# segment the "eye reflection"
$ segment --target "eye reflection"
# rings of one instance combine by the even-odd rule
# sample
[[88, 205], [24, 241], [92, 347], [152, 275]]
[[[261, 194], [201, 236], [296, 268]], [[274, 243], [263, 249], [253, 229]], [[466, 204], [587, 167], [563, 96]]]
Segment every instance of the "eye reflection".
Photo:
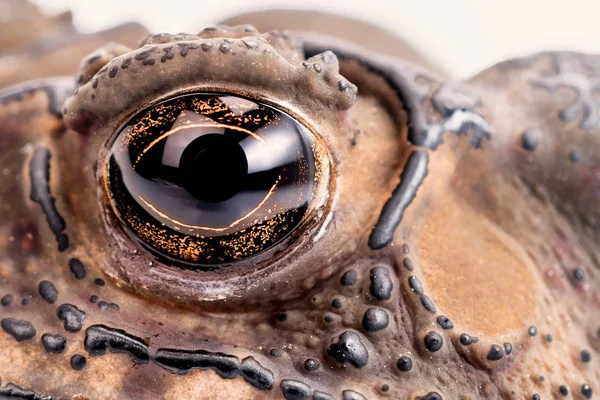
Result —
[[201, 266], [234, 262], [249, 257], [272, 247], [288, 236], [301, 222], [311, 203], [315, 177], [319, 175], [314, 159], [311, 134], [290, 116], [270, 106], [238, 97], [212, 94], [192, 94], [171, 99], [139, 113], [121, 130], [111, 148], [108, 171], [109, 185], [114, 210], [128, 229], [140, 239], [142, 244], [154, 253], [172, 260]]

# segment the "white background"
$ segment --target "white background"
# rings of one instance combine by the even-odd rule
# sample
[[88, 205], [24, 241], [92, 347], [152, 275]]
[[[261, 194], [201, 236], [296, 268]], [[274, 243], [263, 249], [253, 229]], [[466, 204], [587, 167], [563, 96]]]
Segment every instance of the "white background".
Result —
[[420, 49], [434, 61], [443, 65], [447, 71], [461, 77], [466, 77], [489, 65], [508, 57], [549, 49], [566, 49], [600, 53], [600, 0], [313, 0], [63, 0], [36, 0], [46, 11], [57, 12], [69, 9], [73, 11], [77, 26], [85, 32], [104, 28], [122, 22], [134, 20], [142, 23], [154, 32], [196, 32], [205, 25], [241, 12], [264, 8], [313, 9], [329, 11], [365, 20], [397, 33]]

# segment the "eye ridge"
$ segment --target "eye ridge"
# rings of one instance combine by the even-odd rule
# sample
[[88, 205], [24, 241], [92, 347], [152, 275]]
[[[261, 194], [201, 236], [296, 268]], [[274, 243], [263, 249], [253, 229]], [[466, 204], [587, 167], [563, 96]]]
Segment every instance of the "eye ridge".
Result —
[[112, 136], [106, 171], [111, 208], [131, 236], [145, 249], [168, 264], [187, 269], [214, 270], [259, 254], [298, 237], [290, 234], [301, 227], [312, 206], [314, 190], [323, 176], [316, 162], [315, 138], [310, 130], [288, 114], [272, 106], [228, 93], [189, 93], [168, 99], [137, 113]]

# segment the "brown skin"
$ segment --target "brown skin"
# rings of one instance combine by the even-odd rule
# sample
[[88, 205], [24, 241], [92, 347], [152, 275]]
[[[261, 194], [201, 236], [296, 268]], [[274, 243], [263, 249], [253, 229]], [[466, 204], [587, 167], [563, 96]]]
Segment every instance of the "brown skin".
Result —
[[[13, 294], [14, 302], [0, 308], [1, 317], [30, 321], [37, 335], [21, 342], [0, 330], [0, 377], [46, 397], [99, 399], [282, 398], [287, 380], [303, 382], [312, 396], [318, 390], [339, 399], [353, 391], [367, 398], [417, 399], [435, 391], [442, 399], [500, 399], [563, 398], [559, 386], [566, 385], [570, 398], [585, 399], [588, 384], [597, 393], [600, 389], [600, 312], [598, 233], [598, 125], [581, 127], [584, 115], [565, 122], [557, 114], [574, 99], [575, 90], [563, 87], [553, 93], [535, 82], [556, 74], [552, 61], [562, 61], [586, 85], [593, 85], [590, 67], [600, 65], [597, 57], [563, 53], [543, 54], [494, 66], [466, 83], [449, 83], [403, 61], [387, 59], [360, 48], [360, 54], [369, 60], [378, 60], [413, 82], [426, 82], [419, 108], [429, 125], [450, 120], [434, 107], [437, 89], [456, 86], [449, 98], [456, 100], [462, 91], [479, 100], [469, 109], [489, 124], [491, 134], [478, 149], [469, 144], [475, 132], [455, 136], [447, 123], [442, 144], [429, 152], [428, 173], [388, 246], [373, 251], [367, 241], [383, 207], [397, 184], [411, 151], [424, 148], [409, 142], [415, 114], [408, 114], [391, 82], [348, 56], [329, 63], [318, 56], [309, 62], [322, 65], [322, 73], [302, 67], [303, 55], [290, 37], [273, 34], [260, 35], [242, 27], [207, 30], [185, 37], [154, 37], [140, 50], [111, 45], [83, 60], [78, 91], [66, 103], [63, 117], [49, 113], [49, 96], [40, 89], [0, 106], [0, 169], [3, 175], [0, 191], [0, 295]], [[242, 95], [271, 103], [294, 116], [318, 136], [318, 161], [331, 170], [322, 174], [314, 209], [291, 237], [274, 250], [213, 272], [193, 272], [159, 262], [128, 236], [109, 203], [105, 170], [108, 138], [135, 112], [177, 93], [209, 90]], [[158, 349], [202, 350], [253, 359], [273, 374], [271, 389], [260, 390], [240, 376], [226, 380], [210, 369], [176, 374], [153, 363], [134, 363], [128, 354], [89, 355], [83, 345], [86, 329], [99, 324], [122, 330], [145, 341], [153, 358]], [[51, 151], [50, 187], [70, 239], [70, 246], [61, 253], [38, 204], [30, 201], [29, 161], [39, 145]], [[365, 366], [342, 364], [326, 351], [345, 331], [355, 332], [369, 355]], [[81, 331], [67, 333], [55, 310], [67, 302], [86, 312]], [[369, 333], [362, 324], [364, 313], [373, 306], [388, 315], [388, 326]], [[386, 269], [393, 288], [386, 297], [370, 289], [373, 267]], [[66, 336], [66, 352], [49, 355], [39, 340], [47, 332]], [[110, 68], [146, 49], [154, 48], [154, 65], [137, 60], [111, 78]], [[50, 280], [58, 290], [58, 301], [50, 305], [38, 294], [38, 283]], [[86, 265], [87, 278], [77, 281], [69, 269], [69, 259], [78, 258]], [[417, 276], [436, 310], [427, 312], [410, 276]], [[533, 128], [539, 141], [532, 152], [522, 147], [522, 132]], [[431, 331], [439, 333], [444, 344], [434, 353], [424, 340]], [[72, 354], [86, 355], [88, 365], [81, 371], [70, 368]], [[94, 295], [121, 308], [102, 310], [88, 299]], [[409, 356], [414, 364], [409, 372], [399, 371], [397, 359]], [[356, 270], [356, 283], [342, 286], [341, 278], [348, 270]], [[450, 318], [455, 328], [444, 330], [436, 321], [441, 314]], [[173, 59], [159, 61], [173, 41], [178, 46]], [[480, 340], [468, 346], [460, 342], [463, 332]], [[183, 57], [178, 43], [198, 44]], [[356, 83], [358, 89], [339, 90], [339, 81]], [[493, 345], [500, 345], [501, 359], [489, 357]], [[305, 360], [318, 360], [318, 369], [308, 371]], [[241, 41], [241, 37], [259, 42], [258, 50]], [[583, 349], [591, 354], [591, 362], [582, 361]], [[330, 48], [354, 48], [336, 41]], [[100, 276], [106, 280], [105, 287], [93, 284]], [[411, 273], [405, 265], [407, 256], [415, 267]], [[530, 325], [538, 328], [535, 337], [528, 334]], [[419, 93], [399, 93], [406, 100]], [[229, 51], [219, 49], [228, 37]], [[214, 45], [204, 52], [201, 44]], [[513, 346], [508, 356], [505, 342]]]

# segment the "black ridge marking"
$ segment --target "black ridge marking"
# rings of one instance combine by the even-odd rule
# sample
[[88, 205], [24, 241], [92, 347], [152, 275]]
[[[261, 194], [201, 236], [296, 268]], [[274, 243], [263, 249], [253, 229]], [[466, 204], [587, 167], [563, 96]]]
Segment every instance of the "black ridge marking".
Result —
[[109, 70], [109, 75], [108, 73], [109, 78], [115, 78], [118, 72], [118, 67], [116, 66], [112, 66]]
[[97, 278], [94, 280], [94, 284], [98, 286], [101, 286], [102, 287], [106, 285], [106, 283], [103, 279], [99, 278]]
[[30, 94], [41, 91], [45, 92], [48, 98], [48, 111], [53, 115], [62, 119], [62, 108], [66, 100], [73, 93], [74, 85], [73, 77], [57, 77], [27, 82], [0, 90], [0, 104], [5, 105], [12, 102], [20, 101]]
[[325, 322], [329, 323], [333, 321], [333, 317], [330, 315], [326, 315], [324, 318]]
[[0, 388], [0, 399], [5, 400], [53, 400], [53, 396], [42, 396], [38, 395], [32, 391], [26, 390], [16, 385], [9, 382], [4, 388]]
[[407, 208], [412, 202], [416, 196], [418, 189], [428, 173], [428, 166], [429, 156], [427, 150], [418, 150], [411, 153], [401, 174], [399, 184], [394, 190], [390, 198], [385, 204], [377, 222], [369, 238], [369, 247], [374, 250], [380, 249], [392, 242], [395, 231], [400, 223]]
[[569, 391], [567, 387], [568, 386], [562, 385], [559, 387], [559, 391], [564, 397], [568, 396], [569, 392]]
[[90, 302], [93, 303], [97, 303], [99, 299], [100, 298], [96, 295], [92, 295], [90, 298]]
[[71, 357], [70, 362], [71, 368], [75, 370], [82, 370], [86, 367], [87, 363], [87, 361], [85, 357], [79, 354], [75, 354]]
[[136, 53], [134, 57], [136, 61], [137, 60], [140, 61], [145, 65], [153, 65], [156, 61], [152, 58], [150, 58], [151, 53], [152, 53], [159, 47], [153, 47]]
[[422, 295], [423, 294], [423, 290], [422, 285], [420, 281], [417, 277], [413, 275], [408, 278], [408, 282], [411, 289], [414, 293], [418, 295]]
[[102, 325], [93, 325], [87, 329], [84, 342], [84, 346], [87, 352], [92, 356], [97, 356], [104, 355], [107, 349], [112, 353], [121, 353], [128, 354], [136, 364], [148, 363], [150, 360], [148, 345], [140, 339], [129, 334], [122, 330], [112, 328]]
[[337, 298], [336, 298], [332, 300], [331, 306], [336, 309], [340, 309], [342, 306], [341, 300]]
[[508, 343], [504, 343], [504, 349], [505, 353], [507, 356], [511, 354], [513, 350], [513, 348], [512, 344], [507, 342]]
[[480, 340], [476, 337], [471, 336], [465, 333], [462, 333], [459, 339], [461, 344], [465, 346], [472, 345], [470, 344], [476, 343]]
[[180, 54], [182, 57], [186, 57], [190, 49], [191, 50], [199, 48], [199, 45], [194, 43], [177, 43], [177, 45], [181, 47]]
[[227, 379], [232, 379], [239, 375], [247, 382], [260, 390], [268, 390], [272, 388], [274, 381], [273, 373], [265, 368], [252, 357], [246, 357], [240, 362], [238, 357], [221, 353], [215, 353], [204, 350], [196, 350], [158, 349], [154, 358], [150, 356], [148, 345], [141, 339], [131, 335], [122, 330], [112, 328], [102, 325], [93, 325], [87, 329], [84, 344], [86, 351], [92, 356], [100, 356], [105, 354], [107, 350], [113, 353], [119, 353], [128, 354], [137, 365], [152, 361], [159, 366], [167, 370], [183, 374], [195, 369], [212, 369], [220, 376]]
[[370, 292], [373, 297], [379, 300], [386, 300], [390, 299], [393, 285], [389, 272], [386, 268], [382, 267], [373, 267], [370, 272]]
[[530, 326], [528, 329], [528, 334], [533, 337], [537, 335], [537, 327], [533, 326]]
[[532, 400], [541, 400], [541, 399], [540, 395], [536, 393], [536, 395], [535, 393], [532, 397]]
[[383, 384], [381, 388], [381, 391], [384, 392], [388, 392], [390, 388], [391, 387], [387, 384]]
[[318, 391], [314, 391], [313, 394], [313, 400], [334, 400], [334, 398], [330, 395], [329, 394]]
[[584, 363], [589, 363], [591, 360], [591, 355], [589, 351], [587, 350], [582, 350], [581, 353], [581, 361]]
[[441, 327], [445, 330], [453, 329], [454, 327], [453, 323], [452, 322], [449, 318], [444, 315], [439, 315], [436, 319], [436, 321], [440, 327]]
[[14, 300], [14, 296], [10, 294], [8, 294], [4, 296], [0, 300], [0, 304], [5, 307], [10, 305]]
[[497, 345], [498, 344], [493, 344], [490, 349], [490, 350], [487, 355], [487, 359], [491, 361], [497, 361], [503, 358], [504, 356], [504, 352], [501, 346]]
[[165, 349], [159, 349], [156, 354], [155, 360], [156, 364], [166, 369], [182, 373], [186, 373], [193, 369], [211, 369], [224, 378], [231, 379], [235, 378], [238, 374], [244, 378], [247, 382], [262, 390], [266, 390], [271, 388], [273, 384], [273, 375], [271, 371], [267, 370], [263, 367], [252, 357], [248, 357], [240, 363], [237, 357], [220, 353], [212, 353], [204, 350], [188, 351]]
[[58, 291], [54, 285], [49, 281], [41, 281], [38, 288], [39, 290], [40, 296], [50, 304], [54, 304], [58, 298]]
[[252, 357], [250, 356], [243, 359], [239, 371], [239, 375], [247, 382], [259, 389], [264, 390], [268, 390], [272, 388], [274, 381], [273, 373], [269, 370], [265, 368], [257, 361]]
[[66, 228], [66, 224], [64, 220], [57, 210], [55, 204], [55, 198], [51, 195], [49, 182], [50, 176], [50, 151], [46, 148], [42, 147], [38, 147], [35, 151], [30, 163], [30, 174], [31, 188], [30, 199], [39, 204], [45, 216], [50, 229], [54, 235], [57, 241], [59, 251], [65, 251], [68, 247], [68, 236], [63, 232]]
[[592, 397], [593, 393], [593, 391], [591, 387], [587, 384], [583, 384], [581, 387], [581, 392], [585, 398], [589, 399]]
[[162, 49], [165, 54], [161, 57], [161, 62], [163, 63], [170, 59], [174, 58], [174, 53], [173, 46], [169, 46]]
[[396, 364], [398, 369], [403, 372], [406, 372], [411, 370], [413, 366], [413, 363], [412, 359], [406, 356], [403, 356], [398, 359]]
[[285, 398], [289, 400], [305, 400], [309, 399], [310, 395], [310, 387], [306, 384], [302, 382], [294, 380], [289, 379], [281, 380], [280, 386], [282, 391]]
[[537, 135], [535, 131], [531, 129], [527, 129], [522, 133], [521, 138], [521, 144], [524, 150], [528, 151], [529, 152], [534, 152], [537, 147], [539, 140]]
[[86, 317], [86, 313], [80, 310], [73, 305], [69, 304], [63, 304], [57, 308], [57, 315], [59, 319], [64, 321], [64, 329], [70, 332], [79, 332], [82, 328], [83, 322]]
[[30, 299], [28, 298], [23, 298], [21, 302], [22, 305], [25, 306], [29, 304]]
[[553, 338], [551, 334], [547, 334], [545, 337], [545, 340], [549, 343], [551, 343], [553, 340]]
[[431, 392], [426, 395], [422, 397], [418, 397], [417, 400], [443, 400], [440, 394], [436, 392]]
[[109, 304], [108, 303], [104, 301], [99, 301], [97, 305], [99, 309], [103, 311], [108, 309], [109, 308]]
[[22, 321], [11, 318], [5, 318], [1, 320], [0, 324], [3, 330], [14, 338], [18, 342], [26, 341], [32, 339], [36, 334], [36, 330], [30, 322], [26, 321]]
[[389, 322], [389, 317], [386, 311], [380, 308], [371, 307], [364, 314], [362, 322], [362, 325], [367, 332], [373, 332], [378, 331], [384, 329], [388, 326]]
[[328, 355], [335, 359], [339, 363], [344, 365], [349, 362], [357, 368], [361, 368], [367, 365], [369, 357], [368, 351], [363, 343], [359, 334], [351, 331], [346, 331], [339, 336], [338, 342], [331, 345], [327, 350]]
[[412, 272], [414, 269], [414, 265], [412, 261], [412, 260], [407, 257], [403, 259], [403, 265], [408, 271]]
[[84, 265], [79, 259], [75, 258], [71, 258], [69, 261], [69, 266], [70, 270], [73, 274], [77, 280], [81, 280], [85, 278], [86, 276], [86, 270]]
[[363, 395], [354, 391], [350, 390], [346, 390], [342, 392], [342, 400], [367, 400]]
[[240, 362], [238, 358], [234, 356], [221, 353], [214, 353], [204, 350], [198, 350], [192, 351], [169, 349], [159, 349], [156, 354], [155, 359], [156, 364], [166, 369], [180, 373], [187, 373], [192, 370], [197, 369], [205, 370], [210, 369], [214, 370], [221, 378], [234, 379], [238, 374], [240, 366]]
[[580, 161], [581, 159], [581, 155], [579, 152], [575, 151], [571, 151], [569, 154], [569, 159], [572, 163], [576, 163]]
[[312, 359], [306, 359], [304, 363], [304, 368], [308, 371], [313, 371], [317, 370], [320, 366], [320, 362], [318, 360]]
[[357, 279], [357, 274], [356, 270], [352, 269], [350, 269], [343, 274], [340, 280], [340, 283], [344, 286], [352, 286], [356, 283]]
[[442, 347], [443, 343], [443, 339], [441, 335], [435, 331], [431, 331], [425, 336], [424, 340], [425, 348], [431, 352], [435, 352], [439, 351]]
[[42, 334], [41, 341], [42, 345], [48, 353], [57, 354], [63, 353], [65, 349], [67, 339], [63, 335], [57, 334], [56, 335], [48, 333]]
[[402, 247], [402, 251], [404, 255], [409, 254], [410, 250], [409, 246], [407, 244], [403, 244]]
[[425, 309], [429, 312], [433, 314], [435, 314], [437, 310], [433, 302], [429, 297], [425, 295], [421, 295], [420, 298], [422, 304]]

